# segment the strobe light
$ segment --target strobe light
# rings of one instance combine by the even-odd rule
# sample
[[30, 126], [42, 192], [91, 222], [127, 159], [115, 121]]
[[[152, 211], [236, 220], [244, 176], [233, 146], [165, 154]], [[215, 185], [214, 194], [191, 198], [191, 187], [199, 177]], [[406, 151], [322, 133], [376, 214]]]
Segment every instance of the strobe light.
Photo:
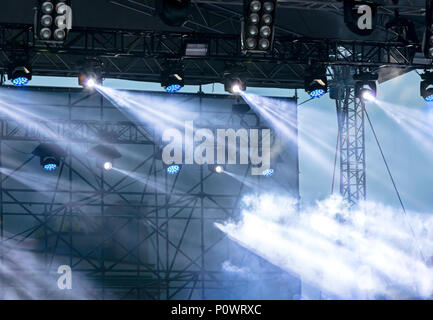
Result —
[[328, 83], [326, 73], [326, 66], [318, 66], [313, 68], [307, 71], [308, 76], [305, 79], [305, 91], [309, 94], [312, 99], [320, 98], [326, 94], [328, 90]]
[[63, 42], [66, 38], [68, 32], [72, 27], [72, 17], [71, 0], [38, 0], [38, 19], [39, 40], [46, 41]]
[[88, 153], [89, 157], [93, 158], [95, 159], [97, 168], [103, 169], [107, 171], [111, 170], [113, 167], [114, 161], [122, 156], [117, 149], [113, 146], [102, 144], [100, 144], [90, 149]]
[[61, 161], [65, 156], [65, 151], [59, 146], [55, 144], [44, 143], [36, 147], [32, 154], [40, 158], [40, 164], [44, 170], [48, 171], [52, 171], [56, 170], [59, 166]]
[[15, 86], [19, 87], [24, 86], [28, 84], [32, 78], [32, 71], [31, 66], [25, 63], [21, 64], [22, 63], [16, 63], [18, 64], [13, 64], [9, 66], [8, 74], [8, 78], [12, 83]]
[[166, 66], [166, 67], [161, 73], [161, 86], [169, 93], [174, 93], [179, 91], [183, 88], [184, 84], [184, 74], [182, 65], [178, 64], [170, 64]]
[[244, 0], [244, 19], [242, 25], [241, 42], [243, 52], [251, 52], [264, 53], [272, 50], [275, 32], [274, 26], [275, 12], [277, 1], [275, 0]]
[[421, 76], [423, 80], [420, 85], [420, 93], [426, 102], [433, 102], [433, 74], [428, 72], [427, 72], [422, 75]]

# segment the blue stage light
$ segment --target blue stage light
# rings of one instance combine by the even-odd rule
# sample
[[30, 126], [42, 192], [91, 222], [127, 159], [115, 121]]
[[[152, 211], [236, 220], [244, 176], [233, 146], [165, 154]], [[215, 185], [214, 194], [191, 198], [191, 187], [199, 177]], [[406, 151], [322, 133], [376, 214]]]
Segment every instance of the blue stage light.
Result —
[[12, 80], [12, 84], [15, 86], [20, 87], [27, 85], [29, 83], [29, 79], [26, 77], [17, 77]]
[[171, 93], [175, 93], [181, 90], [182, 88], [182, 86], [178, 84], [172, 84], [174, 85], [170, 85], [166, 87], [166, 92]]
[[53, 163], [49, 163], [47, 164], [46, 164], [43, 166], [44, 170], [49, 171], [53, 171], [57, 169], [57, 164]]
[[323, 89], [316, 89], [312, 91], [311, 90], [310, 96], [312, 99], [319, 98], [320, 98], [326, 94], [325, 90]]
[[272, 176], [274, 173], [274, 169], [268, 169], [262, 172], [263, 176], [268, 177]]
[[170, 174], [175, 174], [179, 173], [180, 169], [180, 166], [178, 165], [172, 165], [168, 167], [167, 168], [167, 173]]
[[433, 102], [433, 94], [430, 95], [429, 94], [426, 98], [425, 96], [425, 101], [428, 102]]

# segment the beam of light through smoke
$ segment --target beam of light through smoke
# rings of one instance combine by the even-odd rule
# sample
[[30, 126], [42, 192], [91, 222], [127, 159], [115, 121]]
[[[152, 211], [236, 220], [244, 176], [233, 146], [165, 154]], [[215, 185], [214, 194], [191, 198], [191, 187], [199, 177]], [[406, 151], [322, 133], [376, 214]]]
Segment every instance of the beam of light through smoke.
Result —
[[5, 285], [1, 287], [2, 299], [9, 300], [16, 300], [20, 299], [31, 300], [56, 299], [92, 299], [96, 298], [89, 293], [94, 284], [89, 280], [74, 272], [72, 276], [72, 290], [60, 290], [57, 285], [59, 275], [57, 271], [58, 266], [65, 264], [54, 260], [48, 265], [43, 255], [31, 251], [36, 250], [38, 246], [35, 240], [30, 245], [27, 239], [27, 243], [18, 245], [4, 242], [0, 245], [0, 250], [2, 253], [2, 258], [0, 261], [0, 281]]
[[398, 124], [415, 140], [423, 146], [425, 146], [429, 149], [432, 149], [433, 145], [432, 139], [433, 137], [433, 129], [432, 125], [433, 121], [433, 112], [429, 110], [422, 110], [410, 109], [406, 107], [397, 105], [383, 101], [377, 99], [376, 103], [386, 114]]
[[[366, 202], [361, 203], [358, 209], [349, 210], [348, 205], [339, 197], [332, 197], [298, 212], [295, 199], [267, 194], [243, 197], [243, 208], [241, 219], [237, 222], [216, 223], [216, 227], [228, 235], [231, 239], [275, 265], [289, 272], [300, 276], [302, 280], [316, 287], [331, 297], [345, 299], [364, 299], [387, 298], [393, 299], [416, 298], [429, 298], [433, 293], [433, 268], [420, 258], [418, 249], [405, 220], [399, 210], [376, 203]], [[420, 236], [422, 248], [428, 257], [433, 255], [432, 227], [433, 219], [428, 215], [410, 213], [409, 220], [416, 234]]]
[[224, 170], [222, 173], [227, 175], [231, 177], [242, 184], [254, 190], [257, 190], [261, 188], [260, 184], [255, 181], [251, 178], [248, 178], [243, 175], [240, 175]]
[[[249, 106], [258, 114], [279, 134], [298, 146], [298, 137], [296, 133], [298, 127], [292, 111], [294, 104], [291, 102], [281, 99], [264, 97], [254, 94], [242, 92], [241, 95]], [[299, 147], [307, 154], [309, 158], [314, 160], [317, 164], [319, 166], [326, 170], [330, 169], [333, 161], [323, 153], [317, 146], [319, 146], [327, 152], [334, 150], [334, 147], [327, 144], [321, 139], [317, 137], [317, 132], [305, 130], [300, 133], [305, 133], [305, 136], [309, 139], [299, 139]]]
[[[124, 175], [129, 177], [137, 182], [146, 186], [146, 191], [149, 192], [155, 191], [163, 193], [167, 192], [166, 191], [165, 184], [157, 182], [155, 182], [153, 175], [147, 176], [142, 175], [134, 172], [123, 170], [119, 168], [113, 166], [112, 170], [116, 171]], [[169, 192], [170, 190], [174, 192], [176, 190], [171, 190], [171, 188], [169, 185]], [[121, 185], [118, 189], [122, 189]]]
[[192, 121], [197, 116], [182, 109], [163, 99], [149, 95], [131, 93], [101, 86], [96, 86], [96, 89], [108, 100], [121, 111], [126, 115], [134, 119], [138, 119], [143, 122], [152, 124], [157, 131], [161, 132], [167, 127], [184, 128], [185, 122], [179, 119], [185, 118]]

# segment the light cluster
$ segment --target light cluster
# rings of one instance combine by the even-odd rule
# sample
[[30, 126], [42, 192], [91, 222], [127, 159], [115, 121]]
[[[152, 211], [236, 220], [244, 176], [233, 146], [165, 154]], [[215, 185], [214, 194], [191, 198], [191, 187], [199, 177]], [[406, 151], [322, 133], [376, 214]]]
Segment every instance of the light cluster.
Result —
[[272, 47], [274, 36], [274, 23], [275, 17], [276, 1], [272, 0], [244, 0], [244, 17], [242, 41], [243, 50], [253, 52], [264, 52], [269, 51]]
[[38, 16], [39, 24], [39, 39], [45, 41], [59, 41], [61, 42], [65, 40], [67, 35], [68, 30], [72, 28], [72, 11], [69, 0], [39, 0], [39, 12]]

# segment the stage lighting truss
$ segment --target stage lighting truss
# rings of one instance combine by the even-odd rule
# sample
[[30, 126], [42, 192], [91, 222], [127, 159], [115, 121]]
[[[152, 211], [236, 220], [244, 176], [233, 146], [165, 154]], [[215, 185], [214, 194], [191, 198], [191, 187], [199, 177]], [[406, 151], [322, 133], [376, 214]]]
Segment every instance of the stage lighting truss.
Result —
[[12, 83], [13, 85], [17, 87], [21, 87], [26, 85], [31, 81], [32, 77], [32, 70], [30, 65], [26, 63], [14, 63], [9, 66], [8, 73], [8, 78]]
[[40, 164], [44, 170], [49, 171], [53, 171], [57, 169], [64, 158], [66, 154], [64, 150], [59, 146], [55, 144], [43, 143], [38, 146], [32, 153], [35, 157], [36, 156], [40, 158]]
[[307, 71], [307, 76], [305, 79], [305, 90], [310, 96], [310, 98], [315, 99], [320, 98], [326, 94], [328, 90], [328, 84], [326, 72], [326, 66], [317, 66]]
[[184, 84], [184, 77], [183, 66], [179, 63], [169, 63], [164, 69], [161, 73], [161, 86], [169, 93], [175, 93], [179, 91], [183, 88]]
[[114, 161], [122, 156], [118, 150], [114, 146], [102, 144], [99, 144], [94, 147], [88, 151], [89, 157], [94, 158], [96, 162], [96, 167], [108, 171], [112, 169], [114, 164]]
[[226, 76], [225, 83], [224, 82], [225, 91], [234, 94], [239, 94], [242, 92], [246, 91], [246, 84], [244, 80], [239, 76]]
[[37, 23], [36, 29], [37, 28], [40, 40], [46, 42], [57, 42], [61, 43], [65, 41], [68, 32], [72, 27], [72, 15], [71, 0], [38, 0]]
[[423, 81], [421, 81], [420, 88], [420, 93], [426, 102], [433, 102], [433, 73], [429, 72], [425, 72], [425, 73], [421, 75]]
[[265, 53], [270, 51], [273, 49], [273, 45], [275, 33], [274, 23], [275, 19], [275, 13], [277, 2], [276, 0], [244, 0], [244, 18], [242, 23], [241, 38], [241, 46], [244, 53]]

